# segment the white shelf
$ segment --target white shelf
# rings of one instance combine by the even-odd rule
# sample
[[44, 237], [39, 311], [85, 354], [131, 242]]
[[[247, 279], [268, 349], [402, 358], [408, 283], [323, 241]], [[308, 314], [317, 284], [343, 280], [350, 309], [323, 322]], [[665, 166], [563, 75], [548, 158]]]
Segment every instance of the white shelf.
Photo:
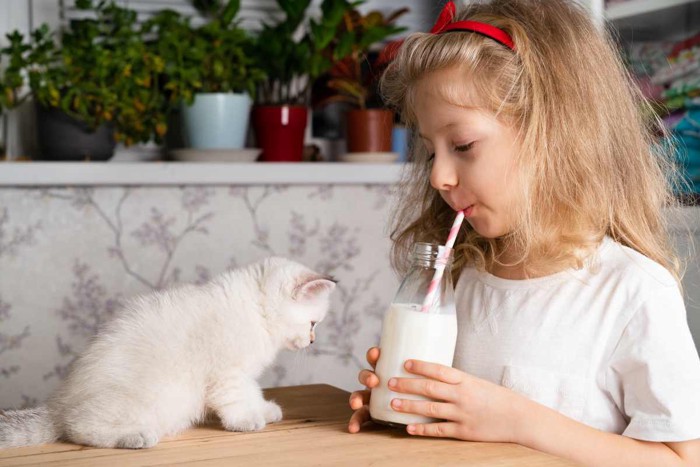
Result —
[[245, 185], [284, 184], [308, 185], [325, 184], [393, 184], [400, 180], [404, 164], [302, 163], [203, 163], [157, 162], [123, 163], [95, 162], [0, 162], [0, 186], [100, 186], [133, 185]]
[[624, 2], [610, 5], [606, 10], [606, 18], [609, 20], [617, 20], [660, 11], [686, 4], [697, 3], [698, 0], [631, 0]]

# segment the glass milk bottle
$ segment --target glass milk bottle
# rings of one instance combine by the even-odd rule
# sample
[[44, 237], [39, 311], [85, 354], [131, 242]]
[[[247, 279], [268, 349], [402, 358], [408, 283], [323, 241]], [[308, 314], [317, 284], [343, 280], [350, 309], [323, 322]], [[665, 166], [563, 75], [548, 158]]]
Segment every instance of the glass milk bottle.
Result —
[[[417, 377], [404, 370], [405, 360], [412, 359], [428, 361], [448, 366], [452, 366], [457, 334], [457, 324], [451, 275], [452, 249], [448, 247], [424, 243], [415, 243], [412, 255], [412, 264], [384, 318], [380, 346], [380, 355], [375, 371], [379, 379], [379, 385], [372, 389], [370, 401], [370, 414], [373, 420], [380, 423], [395, 425], [405, 425], [413, 423], [429, 423], [436, 420], [425, 416], [398, 412], [391, 408], [390, 403], [395, 398], [425, 400], [422, 396], [395, 393], [386, 386], [391, 377]], [[428, 311], [421, 311], [430, 284], [435, 274], [436, 266], [445, 266], [439, 286], [434, 296], [433, 306]]]

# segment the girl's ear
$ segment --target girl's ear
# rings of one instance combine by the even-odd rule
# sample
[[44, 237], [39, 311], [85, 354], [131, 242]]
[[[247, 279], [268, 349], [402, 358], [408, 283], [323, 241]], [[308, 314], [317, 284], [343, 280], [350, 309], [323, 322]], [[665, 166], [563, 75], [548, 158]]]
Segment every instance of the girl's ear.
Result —
[[294, 299], [298, 301], [311, 301], [329, 296], [334, 289], [336, 284], [336, 281], [329, 277], [325, 277], [321, 278], [317, 277], [312, 277], [297, 287], [294, 294]]

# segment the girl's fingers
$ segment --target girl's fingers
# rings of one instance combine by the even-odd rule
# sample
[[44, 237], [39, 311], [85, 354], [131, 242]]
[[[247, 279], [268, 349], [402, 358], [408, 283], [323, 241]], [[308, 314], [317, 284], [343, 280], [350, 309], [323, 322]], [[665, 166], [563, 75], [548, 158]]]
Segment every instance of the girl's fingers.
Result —
[[459, 412], [454, 404], [433, 401], [398, 399], [391, 400], [391, 406], [395, 411], [422, 415], [433, 418], [455, 421], [459, 418]]
[[370, 419], [369, 412], [369, 407], [366, 405], [360, 408], [353, 413], [349, 422], [348, 429], [349, 433], [356, 433], [360, 431], [362, 424]]
[[371, 368], [375, 368], [380, 355], [380, 349], [377, 347], [371, 347], [367, 352], [366, 356], [367, 362], [373, 367]]
[[411, 373], [423, 376], [450, 384], [458, 384], [462, 382], [464, 378], [464, 373], [454, 368], [434, 363], [417, 360], [407, 360], [404, 366], [407, 371]]
[[389, 388], [395, 392], [420, 395], [433, 399], [454, 402], [456, 398], [455, 391], [456, 386], [432, 379], [418, 378], [391, 378], [388, 382]]
[[407, 432], [412, 435], [436, 437], [444, 437], [457, 438], [458, 436], [456, 423], [448, 422], [443, 422], [439, 423], [423, 424], [409, 425], [407, 428]]
[[356, 391], [351, 394], [349, 400], [350, 407], [354, 410], [358, 410], [364, 405], [369, 404], [370, 392], [369, 390], [364, 390], [362, 391]]
[[363, 385], [369, 388], [372, 388], [378, 385], [379, 380], [375, 373], [369, 370], [361, 370], [358, 377], [359, 382]]

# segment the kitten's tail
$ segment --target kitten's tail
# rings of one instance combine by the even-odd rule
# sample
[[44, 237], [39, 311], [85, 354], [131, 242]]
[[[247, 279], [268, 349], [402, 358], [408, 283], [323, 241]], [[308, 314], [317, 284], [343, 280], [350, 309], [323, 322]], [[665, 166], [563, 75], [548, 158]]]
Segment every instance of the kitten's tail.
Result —
[[24, 410], [0, 411], [0, 448], [20, 447], [48, 443], [59, 440], [60, 435], [50, 415], [47, 407], [42, 406]]

